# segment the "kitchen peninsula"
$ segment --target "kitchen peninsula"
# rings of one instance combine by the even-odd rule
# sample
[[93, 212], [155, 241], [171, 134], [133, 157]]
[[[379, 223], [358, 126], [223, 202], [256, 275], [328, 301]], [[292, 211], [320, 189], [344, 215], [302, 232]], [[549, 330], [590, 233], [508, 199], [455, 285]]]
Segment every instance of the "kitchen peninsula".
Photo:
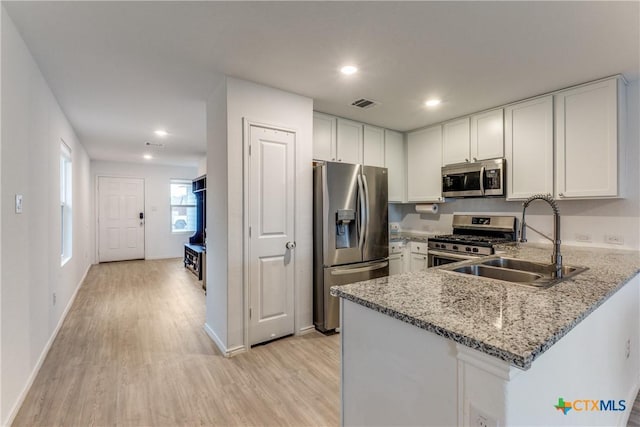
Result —
[[[546, 289], [540, 289], [436, 269], [388, 277], [332, 288], [332, 294], [342, 298], [342, 425], [477, 425], [479, 419], [487, 425], [622, 425], [626, 420], [639, 385], [639, 347], [640, 253], [632, 251], [563, 247], [566, 265], [589, 267], [587, 271]], [[615, 400], [617, 409], [619, 400], [626, 400], [628, 410], [572, 411], [566, 415], [554, 407], [560, 398], [567, 402], [580, 399]], [[502, 246], [503, 256], [548, 262], [551, 248], [543, 245]]]

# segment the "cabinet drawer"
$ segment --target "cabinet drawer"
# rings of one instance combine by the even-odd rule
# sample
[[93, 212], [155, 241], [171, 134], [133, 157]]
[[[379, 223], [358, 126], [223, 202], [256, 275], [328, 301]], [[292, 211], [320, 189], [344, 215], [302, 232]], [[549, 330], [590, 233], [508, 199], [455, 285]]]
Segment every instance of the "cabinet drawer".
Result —
[[417, 253], [426, 255], [427, 253], [427, 243], [419, 242], [410, 242], [410, 251], [413, 253]]
[[389, 253], [392, 254], [400, 254], [402, 253], [405, 246], [406, 246], [404, 242], [391, 242], [389, 246]]

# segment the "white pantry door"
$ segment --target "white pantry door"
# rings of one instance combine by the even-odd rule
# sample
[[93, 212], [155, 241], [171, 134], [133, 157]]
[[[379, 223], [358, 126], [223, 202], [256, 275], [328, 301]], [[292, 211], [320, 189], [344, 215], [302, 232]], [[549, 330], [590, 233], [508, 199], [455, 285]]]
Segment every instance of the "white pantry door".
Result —
[[145, 255], [144, 240], [145, 231], [144, 208], [144, 180], [135, 178], [98, 177], [98, 188], [99, 212], [98, 218], [99, 236], [99, 262], [105, 262], [138, 259], [144, 259]]
[[294, 233], [295, 133], [252, 125], [249, 128], [249, 217], [250, 234], [249, 241], [249, 283], [250, 303], [249, 342], [253, 345], [294, 333], [294, 262], [295, 242]]

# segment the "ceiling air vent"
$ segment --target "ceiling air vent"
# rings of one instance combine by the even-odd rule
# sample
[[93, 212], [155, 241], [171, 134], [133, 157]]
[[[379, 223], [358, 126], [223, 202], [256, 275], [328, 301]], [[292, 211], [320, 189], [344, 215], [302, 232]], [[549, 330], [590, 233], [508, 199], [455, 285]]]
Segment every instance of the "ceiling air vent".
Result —
[[368, 109], [381, 104], [379, 102], [363, 98], [361, 98], [351, 103], [351, 106], [356, 107], [362, 109]]

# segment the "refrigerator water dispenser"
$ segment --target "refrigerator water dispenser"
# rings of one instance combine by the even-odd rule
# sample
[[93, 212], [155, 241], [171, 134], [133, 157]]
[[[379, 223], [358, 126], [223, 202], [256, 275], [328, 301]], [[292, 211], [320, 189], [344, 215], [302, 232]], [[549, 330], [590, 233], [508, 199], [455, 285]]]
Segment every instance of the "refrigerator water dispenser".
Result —
[[336, 213], [336, 249], [354, 247], [356, 246], [355, 217], [355, 210], [349, 209], [339, 209]]

